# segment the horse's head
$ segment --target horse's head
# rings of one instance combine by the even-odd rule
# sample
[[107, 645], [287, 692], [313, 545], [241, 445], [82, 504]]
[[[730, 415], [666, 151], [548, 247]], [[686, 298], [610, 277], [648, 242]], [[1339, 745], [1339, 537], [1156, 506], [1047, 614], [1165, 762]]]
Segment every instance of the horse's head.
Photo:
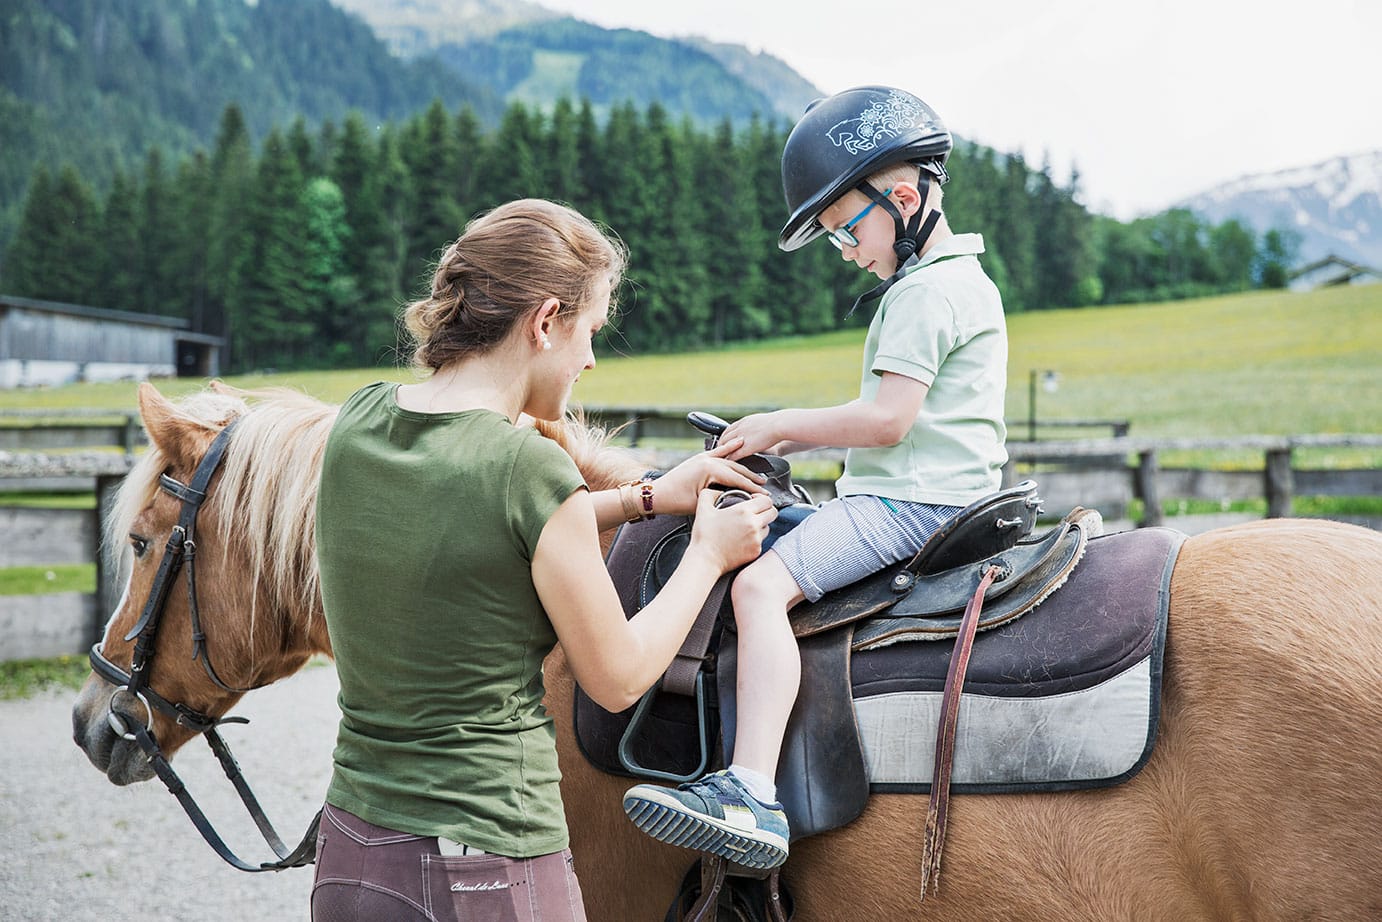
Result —
[[[73, 708], [74, 739], [92, 761], [116, 785], [150, 779], [153, 767], [133, 737], [132, 727], [145, 727], [168, 756], [199, 731], [198, 718], [213, 721], [225, 715], [244, 691], [270, 683], [300, 668], [313, 652], [329, 650], [316, 582], [313, 522], [321, 450], [336, 409], [300, 395], [279, 395], [251, 407], [224, 387], [200, 393], [175, 405], [146, 383], [139, 391], [140, 411], [152, 446], [121, 486], [105, 535], [108, 552], [121, 560], [126, 588], [106, 627], [100, 650], [107, 665], [87, 679]], [[187, 491], [221, 431], [236, 422], [216, 470], [206, 470], [205, 500]], [[126, 690], [142, 626], [149, 657], [135, 696]], [[163, 563], [186, 538], [176, 573]], [[187, 528], [189, 505], [195, 506], [194, 524]], [[183, 709], [196, 715], [191, 719], [175, 719]]]

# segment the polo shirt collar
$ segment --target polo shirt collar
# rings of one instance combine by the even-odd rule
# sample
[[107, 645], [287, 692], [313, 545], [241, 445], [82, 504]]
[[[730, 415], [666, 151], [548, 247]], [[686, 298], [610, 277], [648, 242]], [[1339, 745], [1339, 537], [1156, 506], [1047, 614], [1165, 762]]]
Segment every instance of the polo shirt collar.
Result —
[[917, 269], [942, 259], [960, 256], [972, 255], [976, 256], [985, 252], [984, 242], [981, 234], [975, 233], [962, 233], [953, 235], [936, 243], [922, 256], [916, 265]]

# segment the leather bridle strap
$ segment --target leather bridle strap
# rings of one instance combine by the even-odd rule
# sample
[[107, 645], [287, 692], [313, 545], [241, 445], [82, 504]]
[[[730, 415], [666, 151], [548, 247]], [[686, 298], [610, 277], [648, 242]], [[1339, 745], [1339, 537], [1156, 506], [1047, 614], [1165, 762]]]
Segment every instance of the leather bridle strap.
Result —
[[133, 733], [157, 775], [177, 800], [204, 839], [222, 859], [237, 869], [248, 872], [278, 871], [313, 863], [321, 812], [314, 817], [298, 846], [289, 852], [277, 835], [239, 773], [239, 767], [214, 729], [206, 731], [206, 735], [227, 774], [234, 784], [251, 815], [280, 860], [253, 865], [236, 856], [221, 838], [199, 807], [154, 740], [143, 726], [135, 726]]
[[194, 472], [191, 482], [185, 485], [165, 474], [160, 476], [160, 487], [180, 500], [182, 504], [178, 521], [170, 532], [152, 589], [139, 619], [125, 637], [126, 641], [135, 640], [127, 689], [132, 694], [139, 694], [148, 685], [148, 665], [154, 654], [154, 644], [159, 624], [174, 580], [188, 552], [195, 553], [195, 522], [209, 485], [227, 449], [237, 421], [233, 421], [219, 432]]
[[999, 566], [988, 566], [963, 616], [949, 667], [942, 697], [941, 718], [936, 740], [932, 783], [923, 843], [921, 897], [923, 901], [928, 889], [938, 890], [942, 851], [947, 823], [950, 781], [953, 768], [956, 733], [963, 686], [984, 598], [990, 586], [1003, 572]]
[[172, 702], [155, 692], [149, 684], [149, 664], [154, 654], [156, 635], [167, 600], [179, 569], [185, 565], [194, 658], [200, 659], [207, 674], [216, 685], [232, 693], [243, 693], [252, 689], [231, 687], [221, 680], [210, 663], [205, 634], [201, 627], [195, 580], [195, 521], [211, 480], [225, 455], [235, 420], [219, 432], [186, 485], [165, 474], [160, 476], [160, 487], [182, 502], [178, 523], [173, 527], [141, 617], [124, 639], [136, 641], [128, 674], [104, 655], [102, 642], [94, 644], [89, 654], [93, 672], [123, 692], [144, 702], [147, 709], [158, 710], [194, 732], [204, 736], [259, 831], [279, 860], [254, 866], [235, 855], [217, 833], [171, 765], [151, 733], [152, 713], [146, 726], [116, 714], [112, 697], [110, 720], [118, 733], [138, 744], [161, 781], [176, 798], [206, 842], [223, 860], [240, 870], [251, 872], [276, 871], [313, 863], [321, 811], [313, 819], [299, 844], [289, 851], [263, 811], [217, 727], [226, 723], [249, 723], [240, 717], [215, 718], [180, 703]]

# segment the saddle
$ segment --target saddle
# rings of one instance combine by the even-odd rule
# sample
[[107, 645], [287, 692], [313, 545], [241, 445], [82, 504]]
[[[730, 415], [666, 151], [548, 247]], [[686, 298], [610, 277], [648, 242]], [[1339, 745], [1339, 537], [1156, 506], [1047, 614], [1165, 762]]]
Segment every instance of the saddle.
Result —
[[[1041, 505], [1034, 482], [1027, 481], [970, 505], [934, 535], [914, 558], [793, 610], [790, 618], [802, 657], [802, 681], [779, 765], [778, 790], [796, 839], [837, 828], [860, 814], [872, 789], [932, 795], [923, 863], [937, 874], [951, 779], [957, 792], [1054, 790], [1115, 784], [1133, 776], [1149, 756], [1154, 737], [1169, 574], [1180, 539], [1167, 529], [1149, 529], [1101, 538], [1098, 513], [1077, 508], [1041, 536], [1030, 534]], [[694, 780], [711, 767], [732, 762], [737, 653], [725, 578], [718, 584], [676, 661], [661, 681], [632, 709], [610, 715], [577, 690], [574, 720], [578, 742], [587, 759], [606, 772], [673, 783]], [[690, 520], [661, 516], [622, 527], [606, 561], [628, 617], [646, 605], [674, 569], [689, 542]], [[983, 722], [995, 714], [1026, 741], [1053, 727], [1091, 739], [1087, 757], [1070, 759], [1057, 736], [1026, 746], [1025, 758], [1012, 757], [1011, 735], [983, 731]], [[1044, 713], [1037, 728], [1020, 724], [1051, 702], [1081, 701], [1087, 709], [1064, 718]], [[1057, 591], [1087, 570], [1080, 593]], [[954, 638], [954, 645], [921, 642]]]

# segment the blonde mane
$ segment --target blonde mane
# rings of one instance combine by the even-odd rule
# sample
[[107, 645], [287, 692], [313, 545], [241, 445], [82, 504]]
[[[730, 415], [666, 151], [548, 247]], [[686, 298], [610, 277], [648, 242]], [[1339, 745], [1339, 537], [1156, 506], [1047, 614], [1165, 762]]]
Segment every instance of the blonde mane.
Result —
[[[210, 515], [198, 521], [203, 530], [208, 518], [214, 523], [214, 539], [225, 555], [238, 536], [249, 557], [248, 584], [262, 588], [278, 613], [320, 611], [314, 527], [319, 473], [326, 439], [339, 408], [293, 390], [234, 391], [221, 385], [215, 390], [194, 394], [176, 403], [181, 416], [216, 430], [235, 420], [239, 421], [203, 510]], [[118, 494], [106, 540], [110, 548], [122, 544], [135, 518], [156, 496], [160, 474], [167, 470], [170, 458], [156, 445], [134, 466]], [[250, 614], [250, 637], [256, 616], [253, 605]], [[164, 536], [148, 536], [160, 546]]]
[[[209, 430], [218, 430], [233, 420], [239, 421], [204, 509], [209, 515], [198, 523], [214, 521], [215, 541], [225, 554], [238, 537], [248, 556], [247, 584], [261, 588], [277, 613], [321, 611], [321, 602], [314, 527], [318, 484], [325, 443], [340, 407], [285, 388], [241, 391], [216, 383], [211, 390], [197, 392], [175, 403], [180, 417]], [[557, 441], [574, 459], [592, 491], [606, 489], [647, 470], [634, 453], [608, 445], [612, 433], [586, 425], [578, 413], [560, 422], [536, 421], [535, 426], [545, 436]], [[118, 493], [104, 538], [118, 558], [122, 574], [128, 570], [130, 548], [126, 538], [137, 515], [153, 501], [171, 459], [156, 445], [135, 464]], [[166, 536], [145, 536], [160, 549]], [[251, 607], [249, 629], [253, 638], [256, 611]]]

